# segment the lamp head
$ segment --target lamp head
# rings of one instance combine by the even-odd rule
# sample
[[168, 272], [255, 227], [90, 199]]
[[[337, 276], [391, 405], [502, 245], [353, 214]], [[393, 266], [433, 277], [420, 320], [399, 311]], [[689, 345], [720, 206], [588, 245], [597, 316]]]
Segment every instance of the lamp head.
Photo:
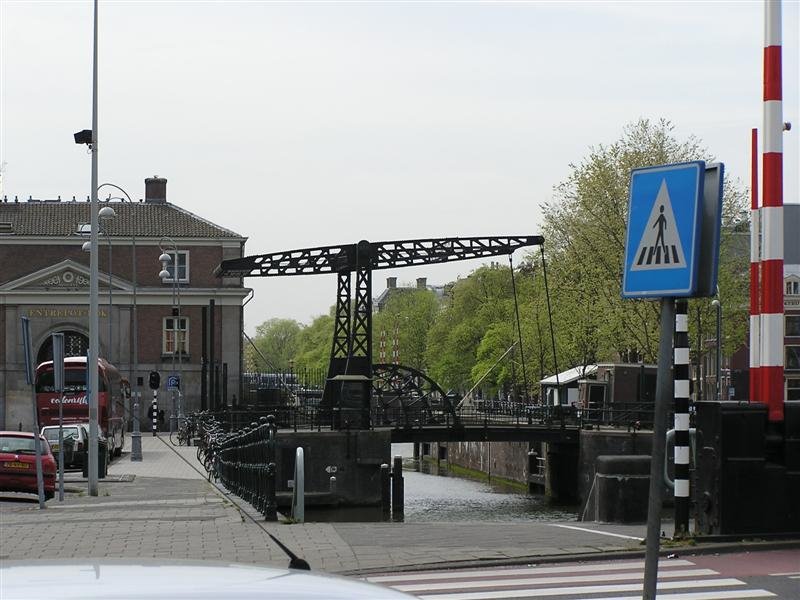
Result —
[[92, 144], [92, 130], [84, 130], [74, 133], [74, 140], [76, 144], [84, 144], [88, 145]]
[[172, 257], [168, 254], [165, 252], [160, 255], [158, 260], [164, 264], [168, 264], [172, 262]]
[[167, 279], [171, 277], [171, 275], [169, 271], [164, 268], [159, 273], [159, 277], [162, 279]]
[[112, 218], [116, 217], [116, 213], [112, 207], [108, 206], [104, 206], [99, 210], [98, 215], [101, 218]]
[[713, 299], [711, 303], [713, 306], [718, 307], [720, 306], [720, 301], [717, 299]]
[[89, 241], [87, 241], [82, 244], [82, 251], [86, 252], [90, 252], [91, 250], [91, 242]]

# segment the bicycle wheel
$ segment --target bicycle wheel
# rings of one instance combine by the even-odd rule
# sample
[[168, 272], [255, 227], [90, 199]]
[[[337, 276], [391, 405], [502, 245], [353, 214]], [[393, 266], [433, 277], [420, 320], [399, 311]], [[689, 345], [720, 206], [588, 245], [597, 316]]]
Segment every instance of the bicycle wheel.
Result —
[[174, 446], [178, 446], [180, 445], [180, 441], [179, 432], [173, 431], [171, 431], [169, 437], [170, 441]]

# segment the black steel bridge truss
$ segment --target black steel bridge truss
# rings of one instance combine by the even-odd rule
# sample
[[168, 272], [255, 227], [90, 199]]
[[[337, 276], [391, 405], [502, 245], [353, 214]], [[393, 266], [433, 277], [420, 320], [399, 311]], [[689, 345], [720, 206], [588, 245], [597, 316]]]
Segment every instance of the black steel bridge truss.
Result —
[[[372, 358], [372, 274], [374, 270], [443, 263], [512, 254], [516, 249], [543, 244], [542, 236], [491, 236], [486, 237], [440, 238], [375, 242], [363, 240], [358, 243], [293, 250], [251, 256], [223, 261], [215, 272], [217, 276], [232, 277], [268, 277], [322, 274], [337, 274], [337, 286], [334, 333], [327, 379], [320, 408], [331, 410], [342, 406], [344, 384], [340, 384], [341, 376], [359, 376], [371, 382], [374, 376]], [[367, 385], [364, 389], [362, 411], [370, 412], [372, 405], [373, 386]], [[363, 415], [351, 422], [363, 425], [370, 422], [369, 416]], [[351, 293], [353, 273], [355, 276], [355, 294]], [[413, 377], [422, 382], [419, 372]], [[425, 377], [428, 387], [433, 382]], [[386, 389], [391, 390], [393, 385], [389, 382]], [[401, 374], [397, 373], [393, 377], [402, 379]]]

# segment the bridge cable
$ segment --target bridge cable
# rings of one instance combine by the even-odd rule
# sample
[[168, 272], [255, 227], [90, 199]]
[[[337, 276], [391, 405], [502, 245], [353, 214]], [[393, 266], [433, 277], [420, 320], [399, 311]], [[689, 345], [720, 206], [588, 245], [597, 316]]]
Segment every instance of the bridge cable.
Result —
[[[520, 361], [522, 366], [524, 389], [524, 396], [526, 404], [529, 402], [529, 390], [527, 374], [524, 357], [519, 310], [518, 298], [516, 289], [514, 269], [512, 254], [509, 254], [509, 262], [511, 274], [512, 289], [514, 298], [514, 303], [516, 319], [516, 324], [518, 337], [520, 356]], [[516, 383], [516, 377], [514, 376], [515, 385]], [[513, 366], [513, 358], [512, 360], [512, 368]]]
[[559, 372], [556, 352], [556, 348], [552, 316], [549, 289], [547, 277], [545, 256], [543, 244], [540, 247], [541, 252], [543, 273], [547, 303], [549, 323], [550, 333], [552, 348], [556, 381], [556, 388], [560, 388], [559, 376]]

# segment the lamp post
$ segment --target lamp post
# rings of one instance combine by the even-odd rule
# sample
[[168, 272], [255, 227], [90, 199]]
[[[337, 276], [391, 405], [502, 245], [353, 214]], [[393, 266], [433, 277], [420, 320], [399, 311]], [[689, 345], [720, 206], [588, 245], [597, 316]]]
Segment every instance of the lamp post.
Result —
[[[99, 232], [105, 236], [108, 243], [108, 313], [107, 317], [108, 323], [108, 354], [107, 359], [111, 360], [112, 336], [112, 309], [113, 301], [112, 290], [113, 278], [112, 255], [112, 247], [110, 233], [104, 223], [108, 220], [116, 217], [116, 213], [112, 207], [105, 206], [98, 211], [98, 216], [101, 221], [98, 223], [99, 227]], [[81, 248], [86, 252], [91, 252], [91, 242], [86, 241]]]
[[716, 397], [717, 401], [722, 401], [721, 371], [722, 351], [722, 341], [721, 337], [722, 331], [722, 306], [719, 298], [716, 298], [712, 301], [712, 305], [716, 307]]
[[[136, 239], [135, 229], [136, 223], [134, 222], [131, 230], [132, 248], [132, 281], [133, 293], [132, 308], [133, 350], [131, 376], [131, 384], [134, 385], [138, 374], [138, 326], [137, 303], [137, 280]], [[117, 185], [112, 183], [107, 182], [98, 186], [98, 190], [104, 187], [111, 187], [123, 194], [124, 198], [121, 197], [113, 198], [124, 202], [126, 198], [128, 203], [134, 204], [129, 195], [124, 189]], [[107, 206], [100, 210], [101, 216], [103, 210], [110, 209], [113, 213], [113, 208]], [[108, 200], [113, 199], [109, 196]]]
[[[178, 278], [179, 260], [177, 246], [170, 236], [162, 236], [159, 244], [162, 254], [158, 257], [163, 269], [159, 272], [159, 277], [163, 280], [171, 276], [167, 267], [172, 263], [173, 267], [172, 274], [173, 293], [172, 297], [173, 309], [173, 331], [172, 374], [175, 375], [175, 354], [178, 353], [178, 369], [181, 370], [181, 357], [184, 340], [180, 311], [180, 288], [178, 284]], [[170, 418], [170, 430], [173, 431], [173, 421], [176, 411], [176, 398], [175, 389], [172, 389], [172, 414]], [[179, 421], [183, 418], [181, 400], [182, 390], [178, 387], [177, 417]], [[164, 250], [167, 243], [167, 249], [173, 252], [174, 259]]]
[[[132, 352], [130, 374], [130, 385], [132, 401], [131, 411], [132, 425], [131, 461], [142, 461], [141, 441], [139, 428], [141, 391], [138, 387], [138, 323], [137, 300], [137, 267], [136, 244], [136, 221], [132, 220], [131, 234], [132, 248], [132, 261], [131, 278], [133, 290], [132, 295]], [[98, 185], [98, 190], [104, 187], [110, 187], [125, 195], [112, 198], [110, 194], [106, 201], [117, 200], [134, 205], [133, 201], [127, 192], [119, 186], [109, 182]], [[110, 206], [106, 206], [101, 211], [107, 209], [114, 211]]]

